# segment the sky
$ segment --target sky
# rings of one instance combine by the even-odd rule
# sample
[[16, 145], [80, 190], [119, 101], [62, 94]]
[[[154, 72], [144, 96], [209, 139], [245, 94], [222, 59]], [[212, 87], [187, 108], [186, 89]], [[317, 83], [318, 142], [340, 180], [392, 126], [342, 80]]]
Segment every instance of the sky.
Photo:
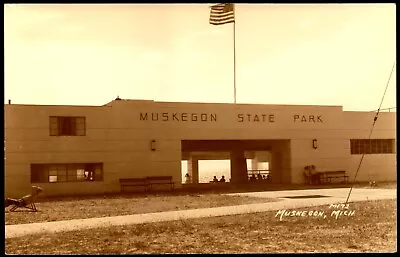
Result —
[[232, 23], [218, 26], [209, 25], [209, 4], [89, 4], [85, 5], [37, 4], [4, 5], [5, 94], [4, 103], [11, 99], [13, 104], [76, 105], [91, 105], [98, 106], [108, 103], [118, 96], [123, 99], [141, 99], [174, 102], [201, 102], [234, 103], [234, 51], [236, 55], [236, 81], [237, 103], [321, 105], [338, 105], [349, 111], [370, 111], [378, 109], [388, 81], [389, 85], [382, 106], [387, 108], [396, 106], [396, 66], [389, 81], [389, 76], [396, 58], [396, 4], [323, 4], [319, 5], [303, 4], [235, 4], [235, 52], [234, 47], [234, 27]]

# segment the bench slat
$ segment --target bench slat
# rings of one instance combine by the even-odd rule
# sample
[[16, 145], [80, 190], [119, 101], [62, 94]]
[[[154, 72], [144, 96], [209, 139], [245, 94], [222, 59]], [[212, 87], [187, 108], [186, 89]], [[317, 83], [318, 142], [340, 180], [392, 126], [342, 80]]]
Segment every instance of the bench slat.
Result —
[[147, 188], [148, 189], [152, 189], [152, 185], [160, 185], [164, 184], [171, 185], [171, 189], [175, 188], [174, 187], [174, 183], [172, 180], [172, 176], [147, 176], [149, 177], [141, 178], [120, 178], [119, 180], [121, 187], [122, 192], [124, 187], [133, 186], [143, 186]]
[[172, 176], [149, 176], [145, 178], [148, 180], [172, 180]]
[[124, 188], [127, 187], [145, 187], [145, 189], [146, 191], [149, 185], [148, 182], [145, 178], [120, 178], [119, 180], [121, 187], [121, 191], [124, 192]]
[[323, 183], [331, 183], [332, 181], [332, 179], [343, 179], [343, 182], [347, 182], [347, 181], [349, 177], [350, 176], [346, 175], [346, 171], [344, 170], [338, 170], [336, 171], [321, 171], [317, 173], [320, 175], [320, 178]]
[[153, 185], [171, 185], [171, 189], [174, 189], [174, 183], [172, 180], [172, 176], [149, 176], [145, 178], [149, 181], [150, 190], [151, 189], [153, 188]]
[[119, 179], [120, 183], [124, 183], [135, 182], [144, 182], [148, 181], [144, 178], [123, 178]]

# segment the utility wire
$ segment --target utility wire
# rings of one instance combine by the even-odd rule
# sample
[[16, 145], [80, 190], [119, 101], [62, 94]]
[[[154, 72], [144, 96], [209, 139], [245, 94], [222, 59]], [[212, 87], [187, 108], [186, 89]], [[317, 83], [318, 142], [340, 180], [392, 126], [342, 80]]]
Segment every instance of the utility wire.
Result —
[[[395, 62], [394, 62], [386, 87], [382, 98], [381, 101], [380, 105], [374, 118], [373, 124], [371, 129], [369, 135], [368, 139], [370, 139], [376, 122], [386, 93], [391, 77], [395, 66]], [[365, 150], [360, 161], [355, 175], [354, 180], [352, 184], [349, 192], [345, 203], [347, 204], [353, 188], [355, 182], [360, 168], [365, 155]]]

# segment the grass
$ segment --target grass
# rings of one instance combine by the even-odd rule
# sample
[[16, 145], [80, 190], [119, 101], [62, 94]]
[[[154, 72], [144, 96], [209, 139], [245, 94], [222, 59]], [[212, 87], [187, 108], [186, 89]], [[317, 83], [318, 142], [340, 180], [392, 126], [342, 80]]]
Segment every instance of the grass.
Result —
[[12, 212], [5, 211], [5, 224], [8, 225], [66, 220], [115, 216], [167, 211], [217, 207], [220, 206], [226, 206], [277, 201], [277, 199], [270, 199], [251, 197], [232, 196], [209, 194], [191, 194], [187, 195], [154, 195], [148, 196], [122, 195], [98, 197], [72, 197], [56, 198], [36, 203], [38, 212], [31, 212], [28, 210], [18, 209], [22, 211]]
[[249, 214], [154, 223], [93, 229], [52, 234], [41, 234], [9, 239], [5, 239], [6, 253], [11, 254], [114, 254], [167, 253], [279, 253], [296, 252], [300, 253], [313, 252], [396, 252], [396, 199], [350, 203], [350, 209], [355, 211], [354, 216], [342, 216], [337, 219], [328, 214], [333, 210], [326, 206], [299, 209], [302, 210], [311, 210], [324, 211], [327, 215], [326, 219], [319, 217], [285, 217], [281, 220], [275, 216], [277, 211]]
[[[123, 194], [99, 196], [79, 196], [39, 198], [40, 202], [36, 204], [39, 211], [35, 213], [28, 213], [25, 211], [20, 211], [11, 213], [6, 210], [5, 217], [5, 224], [7, 225], [54, 221], [74, 219], [91, 218], [115, 216], [167, 211], [227, 206], [275, 201], [279, 199], [270, 199], [249, 197], [220, 195], [222, 193], [248, 191], [244, 189], [240, 190], [225, 190], [221, 189], [217, 192], [211, 191], [206, 191], [201, 194], [194, 193], [190, 194], [185, 192], [179, 193], [165, 193], [157, 195]], [[379, 182], [375, 188], [380, 188], [397, 189], [397, 182]], [[371, 188], [368, 183], [359, 183], [354, 185], [355, 188]], [[276, 190], [283, 190], [286, 188], [273, 188]], [[263, 191], [274, 191], [270, 188]]]
[[[375, 188], [384, 189], [397, 189], [397, 182], [377, 182]], [[370, 188], [372, 187], [368, 184], [370, 183], [359, 183], [354, 185], [354, 188]]]

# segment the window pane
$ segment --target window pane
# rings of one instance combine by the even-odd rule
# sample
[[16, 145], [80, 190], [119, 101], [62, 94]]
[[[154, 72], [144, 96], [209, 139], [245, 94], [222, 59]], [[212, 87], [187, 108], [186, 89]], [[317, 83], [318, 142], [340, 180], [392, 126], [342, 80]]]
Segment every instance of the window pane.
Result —
[[76, 117], [76, 122], [77, 128], [79, 125], [82, 129], [84, 127], [85, 123], [85, 117]]
[[57, 165], [50, 165], [49, 170], [49, 175], [52, 176], [56, 176], [57, 174]]
[[359, 140], [359, 153], [362, 154], [365, 152], [364, 141], [363, 140]]
[[377, 141], [377, 153], [383, 153], [382, 141], [383, 140], [379, 139]]
[[77, 172], [77, 180], [78, 180], [80, 181], [85, 179], [85, 170], [83, 169], [78, 169]]
[[57, 182], [66, 182], [67, 181], [67, 177], [64, 175], [58, 175], [57, 178]]
[[362, 141], [357, 139], [356, 142], [356, 154], [360, 154], [363, 150], [362, 149]]
[[76, 135], [79, 136], [84, 136], [85, 134], [85, 117], [76, 117]]
[[388, 153], [394, 153], [394, 140], [390, 139], [388, 139]]
[[69, 117], [69, 125], [70, 123], [69, 131], [69, 135], [76, 135], [76, 117]]
[[382, 140], [382, 147], [383, 151], [381, 152], [386, 153], [388, 153], [389, 150], [388, 145], [388, 141], [386, 140]]
[[390, 152], [395, 154], [396, 152], [396, 140], [394, 139], [391, 140], [392, 144], [392, 152]]
[[359, 149], [358, 145], [359, 145], [357, 140], [353, 139], [352, 142], [352, 152], [350, 153], [355, 154], [359, 153], [358, 152], [358, 147]]
[[366, 139], [364, 141], [364, 153], [366, 154], [370, 154], [371, 152], [371, 144], [370, 140]]
[[68, 181], [76, 181], [77, 179], [77, 173], [78, 165], [76, 164], [69, 164], [67, 168], [67, 171]]
[[50, 175], [49, 178], [49, 182], [57, 182], [57, 176]]
[[69, 117], [64, 117], [64, 127], [63, 127], [65, 135], [72, 135], [72, 124], [73, 120]]
[[64, 128], [65, 121], [64, 117], [58, 117], [58, 123], [59, 131], [59, 135], [65, 135]]
[[102, 181], [103, 179], [102, 169], [99, 165], [97, 168], [96, 166], [95, 173], [95, 180], [98, 181]]
[[359, 154], [358, 153], [360, 149], [360, 145], [358, 140], [355, 140], [355, 154]]
[[77, 127], [76, 132], [76, 136], [85, 136], [85, 129], [78, 129]]
[[72, 132], [73, 132], [72, 128], [72, 124], [73, 120], [71, 117], [59, 117], [59, 123], [60, 131], [60, 135], [73, 135]]
[[371, 153], [374, 154], [378, 153], [377, 152], [377, 140], [375, 139], [371, 139], [373, 140], [370, 140]]
[[350, 140], [350, 150], [351, 154], [354, 154], [354, 147], [355, 143], [354, 145], [354, 140]]
[[50, 136], [57, 136], [59, 135], [58, 130], [58, 118], [54, 116], [50, 116]]
[[67, 180], [67, 181], [72, 182], [77, 181], [77, 177], [76, 174], [74, 175], [68, 175]]
[[57, 175], [60, 176], [66, 176], [67, 174], [67, 165], [63, 164], [59, 164], [57, 168]]

